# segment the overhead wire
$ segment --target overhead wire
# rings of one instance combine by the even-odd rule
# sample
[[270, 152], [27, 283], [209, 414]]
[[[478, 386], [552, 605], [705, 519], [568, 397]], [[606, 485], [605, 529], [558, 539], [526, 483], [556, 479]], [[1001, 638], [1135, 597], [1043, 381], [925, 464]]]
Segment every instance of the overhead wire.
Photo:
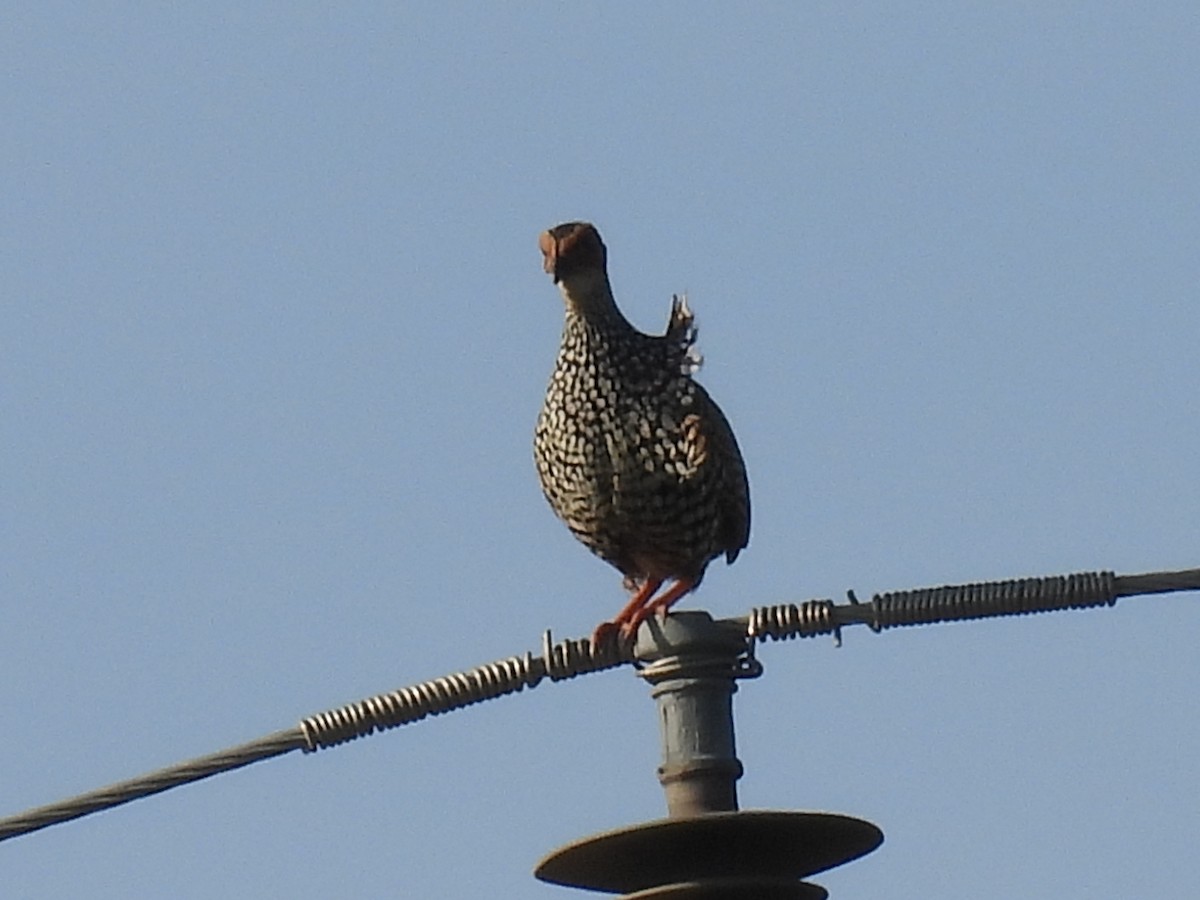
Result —
[[[377, 695], [304, 718], [297, 726], [236, 746], [0, 819], [0, 842], [297, 750], [308, 753], [539, 685], [545, 680], [559, 681], [636, 662], [631, 642], [613, 642], [593, 649], [589, 639], [555, 642], [546, 630], [540, 655], [529, 652]], [[849, 603], [836, 605], [830, 598], [755, 608], [745, 617], [721, 621], [745, 635], [748, 656], [756, 642], [830, 634], [839, 639], [843, 626], [863, 624], [878, 632], [892, 627], [1113, 605], [1123, 597], [1200, 589], [1200, 568], [1122, 576], [1101, 572], [954, 585], [877, 594], [865, 604], [848, 591]]]

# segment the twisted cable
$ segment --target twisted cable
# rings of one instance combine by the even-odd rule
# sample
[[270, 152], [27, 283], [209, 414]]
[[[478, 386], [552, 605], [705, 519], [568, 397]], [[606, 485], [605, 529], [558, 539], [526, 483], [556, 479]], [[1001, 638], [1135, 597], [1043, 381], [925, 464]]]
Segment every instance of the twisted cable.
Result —
[[84, 816], [176, 787], [305, 747], [305, 736], [299, 727], [273, 733], [254, 741], [200, 757], [132, 779], [112, 784], [61, 802], [34, 808], [0, 820], [0, 841]]

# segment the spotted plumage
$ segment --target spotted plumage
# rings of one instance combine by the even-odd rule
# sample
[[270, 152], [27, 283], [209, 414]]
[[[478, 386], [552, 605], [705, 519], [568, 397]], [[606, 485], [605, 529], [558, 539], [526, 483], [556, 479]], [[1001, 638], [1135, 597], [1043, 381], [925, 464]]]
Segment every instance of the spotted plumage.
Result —
[[[605, 246], [593, 225], [572, 221], [543, 233], [539, 242], [546, 268], [560, 288], [567, 311], [560, 349], [535, 432], [535, 458], [543, 491], [554, 511], [583, 544], [622, 572], [633, 598], [611, 623], [600, 626], [594, 640], [619, 627], [627, 637], [648, 614], [665, 609], [700, 584], [709, 561], [723, 554], [731, 564], [748, 542], [750, 515], [748, 484], [741, 455], [726, 417], [692, 376], [699, 365], [692, 314], [682, 296], [674, 298], [665, 334], [647, 335], [634, 328], [617, 308], [607, 276]], [[674, 582], [657, 598], [654, 594], [667, 581]]]

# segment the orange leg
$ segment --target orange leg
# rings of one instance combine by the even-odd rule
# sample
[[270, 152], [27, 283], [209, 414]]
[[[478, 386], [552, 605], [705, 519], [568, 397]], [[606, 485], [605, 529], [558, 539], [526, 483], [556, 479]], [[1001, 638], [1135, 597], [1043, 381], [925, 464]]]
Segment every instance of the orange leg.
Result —
[[[625, 627], [627, 622], [638, 616], [662, 583], [663, 579], [657, 578], [647, 578], [634, 593], [626, 605], [620, 611], [612, 621], [601, 623], [596, 629], [592, 636], [591, 643], [593, 648], [599, 647], [619, 630], [624, 637], [636, 631], [636, 624], [633, 629], [626, 634]], [[643, 620], [639, 618], [638, 623]]]
[[658, 614], [665, 616], [670, 607], [695, 587], [695, 579], [679, 579], [660, 596], [643, 604], [632, 613], [627, 620], [621, 624], [621, 635], [625, 638], [632, 637], [643, 622], [652, 616]]

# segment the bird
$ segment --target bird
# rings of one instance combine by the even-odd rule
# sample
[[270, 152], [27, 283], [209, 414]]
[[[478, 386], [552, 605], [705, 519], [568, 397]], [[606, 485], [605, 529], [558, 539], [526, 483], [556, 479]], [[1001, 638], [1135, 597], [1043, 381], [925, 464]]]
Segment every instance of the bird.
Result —
[[566, 310], [560, 347], [534, 433], [534, 456], [541, 488], [555, 514], [588, 549], [621, 572], [630, 599], [612, 620], [600, 623], [592, 636], [592, 648], [632, 639], [642, 622], [654, 615], [664, 616], [674, 603], [699, 586], [710, 562], [722, 555], [731, 565], [748, 544], [750, 531], [750, 496], [746, 468], [735, 435], [724, 413], [693, 376], [702, 361], [694, 346], [696, 326], [685, 295], [674, 295], [664, 335], [643, 334], [619, 310], [607, 274], [607, 248], [593, 224], [576, 220], [558, 225], [539, 235], [544, 270], [558, 287]]

